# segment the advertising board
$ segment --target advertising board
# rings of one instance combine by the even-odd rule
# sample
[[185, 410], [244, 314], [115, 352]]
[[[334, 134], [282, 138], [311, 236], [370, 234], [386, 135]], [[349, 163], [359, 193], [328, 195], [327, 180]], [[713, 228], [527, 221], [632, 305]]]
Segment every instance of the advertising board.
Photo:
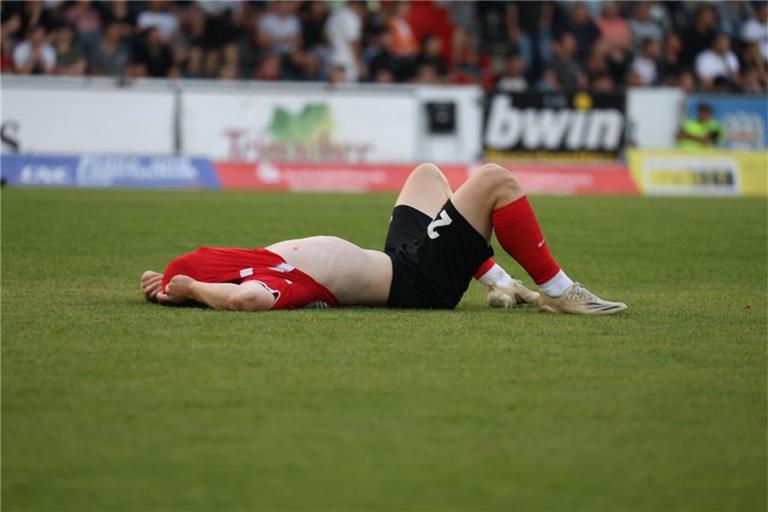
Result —
[[48, 154], [114, 153], [119, 154], [172, 154], [174, 150], [173, 130], [174, 108], [174, 96], [167, 92], [132, 91], [115, 89], [99, 90], [78, 89], [74, 90], [27, 89], [15, 87], [3, 87], [2, 92], [2, 153]]
[[63, 156], [2, 155], [1, 160], [2, 177], [11, 186], [46, 187], [160, 188], [218, 188], [219, 184], [210, 160], [180, 157], [151, 157], [100, 155]]
[[[396, 192], [402, 187], [415, 164], [345, 164], [323, 163], [259, 162], [254, 163], [216, 162], [215, 166], [222, 188], [301, 191], [367, 192], [382, 191]], [[536, 194], [555, 194], [566, 195], [589, 194], [597, 195], [604, 194], [637, 195], [637, 189], [624, 165], [613, 164], [603, 166], [557, 165], [516, 165], [514, 171], [516, 177], [527, 191]], [[440, 165], [441, 169], [454, 189], [461, 185], [479, 167], [463, 165]]]
[[189, 91], [182, 94], [181, 129], [182, 151], [186, 154], [198, 155], [220, 160], [253, 162], [258, 160], [307, 162], [320, 161], [343, 162], [403, 162], [417, 159], [418, 122], [418, 101], [413, 95], [393, 94], [368, 95], [352, 92], [315, 90], [300, 94], [277, 91], [257, 94], [200, 92]]
[[571, 94], [539, 93], [507, 93], [497, 92], [488, 95], [484, 118], [483, 143], [486, 160], [497, 161], [516, 159], [562, 159], [615, 160], [623, 148], [626, 127], [625, 96], [616, 94], [593, 94], [581, 92]]
[[768, 151], [719, 151], [715, 150], [691, 152], [679, 151], [647, 151], [631, 150], [629, 154], [630, 169], [637, 186], [645, 195], [704, 196], [768, 196]]

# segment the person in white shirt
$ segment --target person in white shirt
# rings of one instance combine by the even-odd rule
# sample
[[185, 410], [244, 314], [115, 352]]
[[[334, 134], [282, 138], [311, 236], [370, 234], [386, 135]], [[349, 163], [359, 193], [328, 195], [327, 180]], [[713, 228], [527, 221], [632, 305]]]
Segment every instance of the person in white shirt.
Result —
[[342, 66], [346, 69], [346, 81], [357, 82], [363, 73], [361, 41], [362, 31], [362, 20], [365, 8], [362, 2], [353, 1], [338, 9], [328, 18], [325, 28], [326, 35], [330, 43], [332, 52], [331, 62], [333, 66]]
[[137, 24], [140, 29], [155, 28], [159, 29], [160, 34], [163, 41], [167, 42], [173, 39], [177, 32], [179, 27], [178, 18], [170, 9], [168, 2], [162, 1], [148, 1], [146, 10], [140, 13], [137, 19]]
[[45, 29], [41, 26], [36, 26], [28, 31], [28, 36], [26, 40], [18, 45], [13, 51], [12, 58], [16, 72], [20, 74], [51, 74], [55, 68], [56, 62], [56, 52], [54, 48], [46, 39], [46, 34]]
[[743, 41], [749, 43], [757, 43], [764, 59], [768, 62], [768, 3], [762, 2], [758, 8], [754, 16], [745, 22], [742, 27], [740, 36]]
[[258, 23], [258, 34], [259, 42], [263, 47], [268, 48], [271, 53], [282, 55], [290, 54], [301, 47], [301, 24], [295, 12], [300, 3], [285, 1], [277, 1], [269, 4], [269, 11], [261, 17]]
[[711, 89], [713, 84], [716, 79], [720, 78], [737, 85], [739, 81], [739, 63], [737, 57], [730, 49], [731, 46], [730, 39], [726, 34], [720, 33], [715, 38], [710, 49], [702, 52], [696, 57], [695, 68], [696, 74], [705, 89]]
[[643, 86], [648, 86], [653, 85], [657, 82], [658, 76], [658, 65], [657, 61], [660, 49], [658, 43], [652, 39], [644, 39], [641, 46], [641, 51], [632, 64], [632, 70], [638, 75]]

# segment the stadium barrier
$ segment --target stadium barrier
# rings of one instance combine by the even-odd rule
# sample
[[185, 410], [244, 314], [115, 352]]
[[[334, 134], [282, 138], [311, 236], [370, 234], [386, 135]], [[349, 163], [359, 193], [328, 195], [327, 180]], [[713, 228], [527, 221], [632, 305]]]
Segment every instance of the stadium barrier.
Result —
[[[270, 162], [247, 163], [216, 162], [215, 166], [223, 188], [238, 188], [298, 191], [352, 191], [359, 192], [399, 190], [415, 165], [391, 164], [387, 165], [367, 164], [323, 164], [309, 163], [305, 164]], [[590, 166], [566, 165], [514, 165], [515, 175], [527, 191], [537, 194], [588, 195], [628, 195], [637, 194], [637, 189], [624, 165], [608, 165]], [[456, 165], [440, 165], [454, 189], [462, 184], [478, 166]]]
[[[3, 155], [1, 160], [2, 176], [10, 186], [50, 187], [157, 188], [200, 189], [232, 189], [349, 192], [395, 192], [401, 188], [416, 163], [404, 164], [297, 163], [291, 162], [214, 162], [200, 158], [98, 155], [67, 156]], [[591, 195], [637, 195], [637, 189], [626, 167], [618, 164], [592, 166], [563, 164], [559, 165], [514, 165], [515, 175], [529, 192], [534, 194]], [[458, 187], [477, 169], [478, 165], [440, 165], [453, 187]]]
[[[215, 162], [202, 158], [148, 156], [84, 155], [80, 156], [2, 155], [0, 163], [3, 178], [10, 186], [59, 187], [213, 189], [350, 192], [394, 192], [400, 189], [416, 163], [404, 164], [375, 164], [268, 162]], [[620, 164], [585, 165], [571, 164], [517, 164], [511, 167], [524, 188], [531, 194], [588, 195], [644, 195], [709, 196], [715, 195], [738, 196], [768, 196], [768, 152], [722, 151], [687, 152], [681, 151], [651, 151], [629, 150], [629, 168]], [[452, 186], [458, 188], [480, 165], [455, 165], [440, 165]]]
[[0, 80], [3, 107], [1, 133], [3, 153], [70, 155], [107, 153], [125, 155], [175, 155], [198, 156], [220, 160], [340, 161], [349, 162], [408, 162], [430, 160], [472, 162], [481, 154], [482, 90], [475, 86], [438, 87], [395, 84], [385, 87], [368, 84], [346, 85], [332, 88], [323, 83], [293, 83], [186, 80], [174, 81], [143, 79], [124, 84], [106, 78], [38, 77], [4, 76]]
[[640, 192], [646, 195], [706, 196], [768, 196], [768, 152], [764, 151], [650, 151], [630, 150], [628, 155], [631, 173]]
[[211, 162], [207, 159], [186, 157], [93, 155], [72, 156], [2, 155], [0, 166], [3, 179], [11, 186], [44, 187], [154, 188], [170, 188], [177, 189], [200, 188], [212, 189], [219, 188], [218, 177]]

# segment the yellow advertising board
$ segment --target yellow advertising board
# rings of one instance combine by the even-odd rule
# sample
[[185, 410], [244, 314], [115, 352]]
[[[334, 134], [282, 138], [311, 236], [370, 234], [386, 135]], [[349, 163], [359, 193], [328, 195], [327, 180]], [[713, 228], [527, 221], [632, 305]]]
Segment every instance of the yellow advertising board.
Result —
[[685, 195], [708, 196], [716, 195], [733, 196], [768, 196], [768, 151], [740, 151], [700, 150], [696, 151], [672, 150], [657, 151], [629, 150], [629, 165], [632, 176], [639, 190], [646, 195]]

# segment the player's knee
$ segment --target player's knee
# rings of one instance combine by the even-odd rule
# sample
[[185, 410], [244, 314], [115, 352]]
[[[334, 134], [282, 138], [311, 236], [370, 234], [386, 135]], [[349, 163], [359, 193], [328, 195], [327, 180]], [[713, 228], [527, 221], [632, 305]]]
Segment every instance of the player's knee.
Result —
[[507, 195], [511, 194], [518, 196], [524, 195], [523, 188], [512, 172], [496, 164], [489, 163], [482, 166], [474, 173], [473, 177], [484, 184], [490, 191]]
[[442, 185], [447, 185], [447, 179], [437, 165], [433, 163], [422, 163], [412, 171], [411, 175], [414, 179], [418, 179], [427, 182], [435, 182]]

